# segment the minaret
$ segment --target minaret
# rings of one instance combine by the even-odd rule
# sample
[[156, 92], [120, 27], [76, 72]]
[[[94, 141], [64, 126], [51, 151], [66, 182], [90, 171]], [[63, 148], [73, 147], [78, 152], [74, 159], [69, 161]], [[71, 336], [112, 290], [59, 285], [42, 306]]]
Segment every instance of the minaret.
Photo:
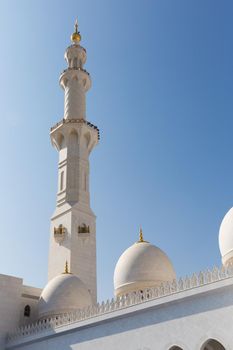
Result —
[[58, 187], [56, 208], [51, 220], [50, 245], [48, 275], [49, 280], [62, 272], [66, 260], [70, 268], [70, 272], [77, 275], [86, 285], [90, 291], [94, 304], [96, 300], [96, 218], [90, 207], [89, 178], [89, 156], [92, 150], [98, 142], [99, 138], [99, 132], [98, 128], [86, 120], [86, 106], [85, 95], [91, 86], [91, 82], [90, 75], [83, 67], [86, 61], [86, 51], [80, 44], [81, 36], [78, 30], [78, 25], [76, 20], [75, 27], [75, 31], [71, 37], [72, 45], [67, 48], [65, 56], [68, 66], [61, 75], [59, 82], [64, 91], [65, 96], [64, 105], [64, 116], [62, 120], [52, 127], [50, 133], [52, 145], [56, 148], [59, 153], [58, 172]]

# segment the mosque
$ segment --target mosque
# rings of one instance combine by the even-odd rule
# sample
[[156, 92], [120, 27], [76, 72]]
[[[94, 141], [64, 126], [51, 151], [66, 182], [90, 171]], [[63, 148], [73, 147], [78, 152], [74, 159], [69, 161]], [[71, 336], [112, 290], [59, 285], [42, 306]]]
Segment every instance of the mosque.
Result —
[[86, 119], [86, 108], [85, 95], [92, 85], [89, 73], [83, 68], [87, 58], [86, 50], [80, 45], [81, 37], [76, 23], [74, 32], [71, 37], [72, 44], [64, 51], [68, 67], [62, 72], [59, 82], [64, 91], [64, 118], [51, 128], [50, 135], [52, 144], [59, 153], [58, 170], [58, 187], [56, 207], [51, 220], [48, 272], [48, 282], [44, 289], [23, 285], [23, 279], [0, 274], [0, 349], [37, 350], [206, 350], [233, 350], [233, 207], [225, 216], [220, 227], [219, 242], [223, 266], [192, 274], [188, 277], [176, 279], [176, 272], [168, 256], [160, 249], [144, 239], [142, 230], [140, 230], [138, 241], [123, 252], [116, 265], [114, 275], [114, 298], [101, 303], [97, 303], [96, 250], [96, 217], [90, 206], [89, 177], [89, 155], [99, 141], [100, 134], [98, 128]]

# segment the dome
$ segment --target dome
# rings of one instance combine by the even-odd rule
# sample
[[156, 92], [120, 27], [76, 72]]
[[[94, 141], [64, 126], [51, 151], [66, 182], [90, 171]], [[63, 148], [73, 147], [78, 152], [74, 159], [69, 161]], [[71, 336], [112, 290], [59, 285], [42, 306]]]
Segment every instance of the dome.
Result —
[[176, 276], [172, 263], [164, 252], [159, 248], [143, 240], [142, 232], [140, 232], [140, 240], [127, 249], [120, 257], [116, 265], [114, 273], [114, 283], [115, 295], [118, 296], [126, 293], [151, 287], [160, 286], [164, 282], [175, 280]]
[[79, 32], [74, 32], [71, 36], [71, 41], [76, 42], [74, 43], [79, 43], [81, 40], [81, 36]]
[[222, 257], [222, 263], [225, 265], [229, 265], [227, 264], [233, 263], [233, 208], [231, 208], [226, 214], [222, 221], [219, 232], [219, 246]]
[[69, 273], [65, 273], [55, 277], [51, 280], [48, 283], [43, 290], [39, 300], [38, 305], [39, 318], [44, 318], [49, 316], [53, 316], [72, 311], [82, 308], [86, 307], [92, 304], [92, 301], [90, 293], [83, 282], [75, 275]]

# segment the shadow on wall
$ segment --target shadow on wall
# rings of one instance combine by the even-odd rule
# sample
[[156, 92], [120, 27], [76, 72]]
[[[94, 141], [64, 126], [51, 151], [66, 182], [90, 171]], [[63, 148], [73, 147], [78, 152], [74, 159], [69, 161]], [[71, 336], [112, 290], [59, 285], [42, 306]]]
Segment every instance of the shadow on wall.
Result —
[[201, 350], [226, 350], [226, 348], [220, 343], [218, 341], [214, 339], [210, 339], [206, 341], [201, 348]]
[[[226, 349], [221, 343], [214, 339], [210, 339], [206, 341], [202, 346], [200, 350], [226, 350]], [[171, 350], [184, 350], [180, 347], [175, 345], [168, 349]]]

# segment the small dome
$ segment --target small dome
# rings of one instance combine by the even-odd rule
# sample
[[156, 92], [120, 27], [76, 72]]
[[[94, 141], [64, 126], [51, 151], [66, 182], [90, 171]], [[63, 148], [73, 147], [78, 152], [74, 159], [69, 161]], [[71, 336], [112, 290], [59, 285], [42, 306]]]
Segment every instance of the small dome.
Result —
[[233, 263], [233, 208], [231, 208], [226, 214], [222, 221], [219, 232], [219, 246], [222, 257], [222, 262], [224, 265], [228, 265]]
[[75, 275], [67, 273], [65, 273], [55, 277], [51, 280], [48, 283], [43, 290], [39, 300], [38, 305], [39, 318], [44, 318], [49, 316], [53, 316], [83, 308], [88, 306], [92, 304], [92, 301], [90, 293], [83, 282]]
[[114, 283], [115, 295], [119, 296], [126, 293], [151, 287], [160, 286], [164, 282], [176, 280], [176, 275], [172, 263], [164, 252], [157, 247], [143, 240], [142, 233], [140, 231], [140, 240], [127, 249], [120, 257], [116, 265], [114, 273]]
[[81, 40], [81, 36], [79, 32], [74, 32], [71, 36], [71, 41], [75, 43], [79, 43]]

